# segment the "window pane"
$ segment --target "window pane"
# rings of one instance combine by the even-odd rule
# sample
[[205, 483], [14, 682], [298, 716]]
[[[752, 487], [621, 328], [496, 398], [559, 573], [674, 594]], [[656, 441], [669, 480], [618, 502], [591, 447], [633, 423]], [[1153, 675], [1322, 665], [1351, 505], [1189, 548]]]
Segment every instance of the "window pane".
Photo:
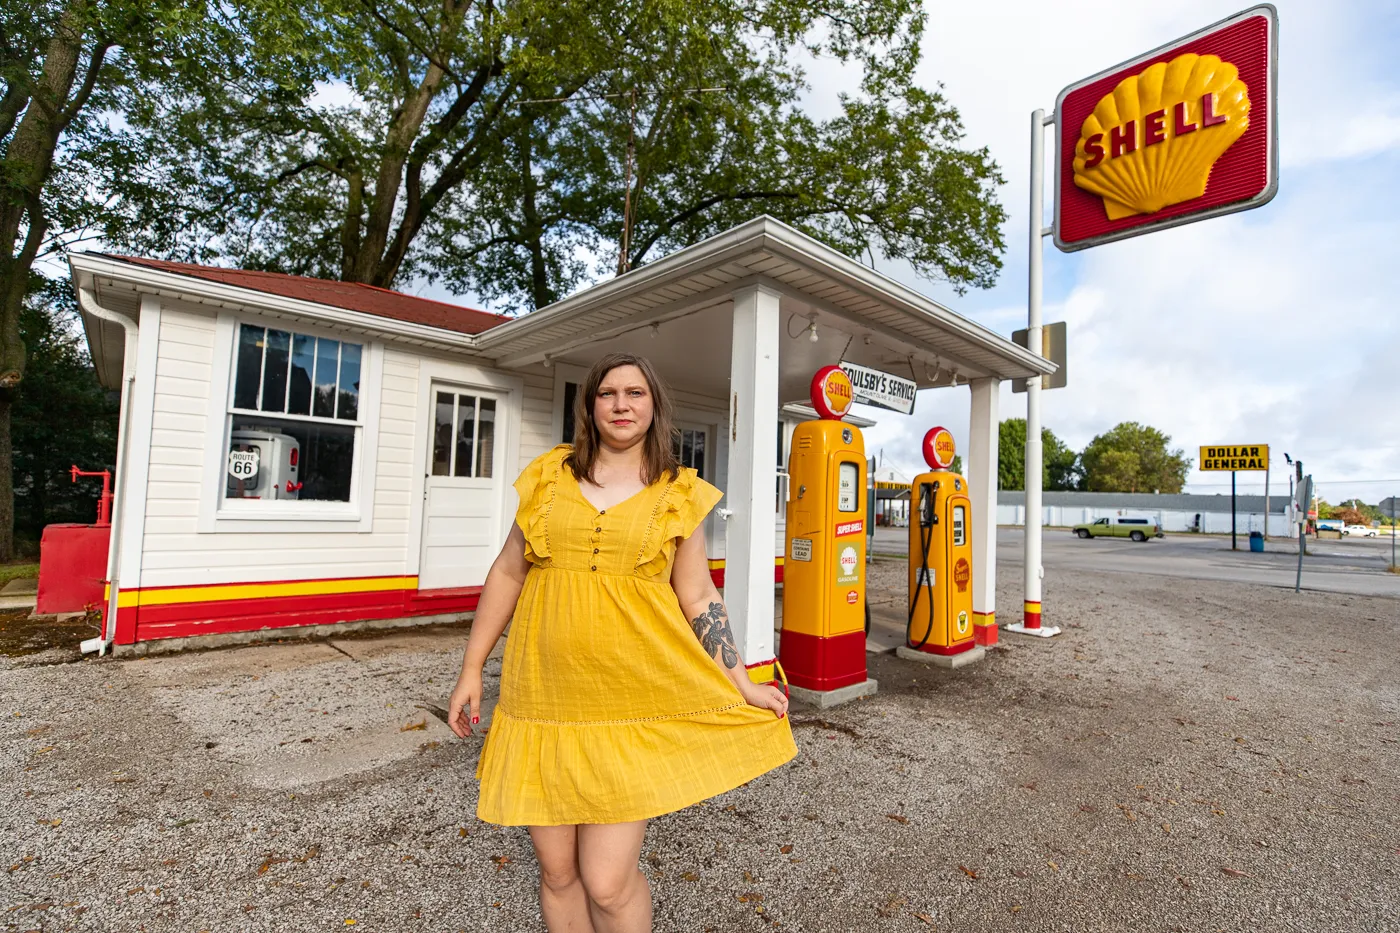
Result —
[[471, 470], [473, 463], [473, 442], [476, 398], [466, 395], [458, 395], [458, 404], [456, 450], [454, 465], [454, 476], [467, 477], [472, 475]]
[[574, 408], [579, 387], [578, 383], [566, 382], [564, 386], [563, 399], [563, 423], [561, 443], [573, 443], [574, 438], [575, 424]]
[[962, 546], [965, 542], [965, 510], [963, 506], [955, 506], [953, 510], [953, 542], [954, 546]]
[[700, 478], [705, 479], [705, 449], [706, 431], [695, 431], [693, 441], [693, 466]]
[[289, 398], [287, 412], [293, 414], [310, 415], [312, 376], [314, 366], [315, 338], [294, 333], [292, 344]]
[[261, 402], [262, 411], [284, 412], [286, 398], [290, 336], [288, 332], [269, 329], [266, 334], [266, 343]]
[[226, 498], [330, 501], [349, 502], [354, 459], [356, 430], [354, 426], [293, 421], [254, 415], [234, 415], [229, 441], [226, 471]]
[[779, 470], [783, 469], [785, 464], [784, 451], [784, 423], [780, 420], [777, 426], [777, 466]]
[[682, 430], [682, 437], [680, 458], [683, 465], [688, 466], [693, 466], [694, 446], [694, 432], [689, 430]]
[[492, 467], [494, 451], [494, 435], [496, 404], [495, 400], [482, 398], [480, 404], [477, 438], [477, 456], [476, 477], [489, 479], [492, 475]]
[[453, 395], [439, 391], [436, 395], [434, 426], [434, 438], [432, 475], [439, 476], [450, 475], [453, 433]]
[[237, 352], [234, 403], [235, 408], [256, 409], [257, 405], [262, 364], [262, 347], [264, 332], [263, 328], [250, 326], [245, 324], [240, 326], [240, 334]]
[[361, 367], [361, 345], [346, 342], [342, 344], [340, 361], [336, 417], [343, 420], [356, 420], [358, 416], [358, 402]]
[[319, 417], [334, 417], [339, 347], [339, 342], [322, 339], [317, 340], [317, 356], [312, 414]]

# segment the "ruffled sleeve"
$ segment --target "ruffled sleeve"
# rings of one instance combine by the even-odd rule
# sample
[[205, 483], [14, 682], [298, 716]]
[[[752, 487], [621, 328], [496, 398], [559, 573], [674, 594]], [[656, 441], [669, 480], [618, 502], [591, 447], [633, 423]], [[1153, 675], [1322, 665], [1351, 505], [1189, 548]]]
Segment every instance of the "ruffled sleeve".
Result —
[[564, 457], [571, 451], [571, 445], [564, 444], [555, 447], [531, 461], [513, 484], [519, 498], [516, 521], [525, 536], [525, 555], [532, 563], [541, 563], [550, 557], [548, 522]]
[[719, 489], [700, 478], [694, 469], [682, 466], [675, 480], [670, 483], [657, 504], [657, 514], [652, 522], [637, 562], [637, 570], [647, 576], [664, 571], [672, 555], [665, 546], [674, 540], [688, 538], [724, 495]]

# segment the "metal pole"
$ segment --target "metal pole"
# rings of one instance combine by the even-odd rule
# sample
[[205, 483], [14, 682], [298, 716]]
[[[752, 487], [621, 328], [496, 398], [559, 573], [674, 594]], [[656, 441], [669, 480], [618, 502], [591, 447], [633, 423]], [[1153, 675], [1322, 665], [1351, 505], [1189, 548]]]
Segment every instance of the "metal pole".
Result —
[[[1058, 627], [1041, 627], [1042, 543], [1042, 447], [1040, 402], [1042, 379], [1038, 374], [1027, 381], [1027, 412], [1024, 469], [1025, 486], [1024, 595], [1023, 623], [1008, 626], [1008, 631], [1047, 637], [1059, 633]], [[1038, 355], [1043, 354], [1041, 318], [1043, 238], [1049, 231], [1043, 226], [1044, 146], [1045, 127], [1054, 120], [1047, 120], [1043, 109], [1036, 109], [1031, 116], [1029, 217], [1028, 222], [1028, 311], [1027, 348]]]
[[1392, 547], [1392, 568], [1399, 566], [1396, 562], [1396, 534], [1397, 530], [1396, 521], [1396, 501], [1398, 497], [1392, 494], [1391, 499], [1391, 513], [1392, 523], [1391, 527]]
[[[1301, 576], [1305, 546], [1306, 517], [1310, 505], [1311, 495], [1311, 478], [1299, 476], [1298, 483], [1298, 491], [1301, 507], [1301, 519], [1299, 523], [1299, 552], [1297, 574], [1295, 585], [1295, 593], [1299, 592], [1301, 587]], [[1301, 475], [1301, 462], [1299, 462], [1298, 469]]]
[[1236, 496], [1236, 471], [1231, 471], [1232, 479], [1232, 550], [1237, 550], [1237, 543], [1236, 538], [1237, 532], [1236, 511], [1237, 513]]
[[1270, 512], [1269, 506], [1270, 504], [1270, 481], [1269, 470], [1266, 468], [1265, 491], [1265, 499], [1264, 522], [1263, 534], [1266, 541], [1268, 537], [1268, 532]]

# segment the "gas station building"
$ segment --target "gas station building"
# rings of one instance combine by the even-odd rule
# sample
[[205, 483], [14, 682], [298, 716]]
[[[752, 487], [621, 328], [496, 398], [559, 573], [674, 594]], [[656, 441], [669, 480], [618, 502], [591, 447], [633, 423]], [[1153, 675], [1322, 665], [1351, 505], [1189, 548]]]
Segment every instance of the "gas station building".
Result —
[[959, 440], [971, 502], [973, 606], [980, 644], [994, 643], [999, 384], [1052, 372], [1054, 364], [774, 219], [761, 217], [528, 314], [513, 319], [361, 285], [88, 253], [68, 257], [93, 360], [103, 385], [122, 392], [115, 502], [107, 554], [106, 625], [87, 650], [131, 649], [145, 642], [381, 620], [441, 620], [469, 612], [515, 515], [514, 478], [534, 457], [571, 436], [569, 405], [590, 364], [608, 352], [627, 351], [650, 358], [674, 392], [684, 460], [726, 493], [705, 524], [712, 572], [724, 589], [736, 637], [751, 664], [773, 660], [774, 578], [783, 572], [788, 444], [796, 425], [814, 416], [806, 401], [814, 372], [843, 360], [915, 380], [920, 389], [969, 385], [971, 437]]

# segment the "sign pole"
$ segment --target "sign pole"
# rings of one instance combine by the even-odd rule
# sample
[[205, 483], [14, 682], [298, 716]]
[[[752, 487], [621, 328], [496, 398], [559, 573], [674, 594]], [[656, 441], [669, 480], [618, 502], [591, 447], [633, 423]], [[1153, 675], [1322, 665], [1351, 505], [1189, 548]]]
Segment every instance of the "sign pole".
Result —
[[[1037, 375], [1027, 380], [1027, 407], [1024, 476], [1026, 518], [1024, 540], [1024, 600], [1023, 623], [1006, 626], [1008, 631], [1044, 637], [1056, 635], [1060, 630], [1056, 627], [1042, 627], [1042, 539], [1042, 449], [1040, 399], [1043, 379]], [[1028, 231], [1029, 263], [1027, 349], [1038, 355], [1043, 354], [1041, 313], [1043, 238], [1053, 230], [1043, 226], [1044, 148], [1045, 127], [1053, 124], [1054, 117], [1047, 118], [1043, 109], [1037, 109], [1031, 114], [1030, 181]]]
[[1265, 475], [1265, 501], [1264, 524], [1263, 533], [1266, 541], [1268, 537], [1268, 525], [1270, 513], [1269, 509], [1270, 499], [1269, 471], [1266, 468]]
[[1236, 517], [1237, 513], [1236, 486], [1236, 480], [1237, 472], [1232, 470], [1231, 473], [1232, 479], [1231, 483], [1232, 489], [1232, 550], [1237, 550], [1236, 531], [1237, 522]]

